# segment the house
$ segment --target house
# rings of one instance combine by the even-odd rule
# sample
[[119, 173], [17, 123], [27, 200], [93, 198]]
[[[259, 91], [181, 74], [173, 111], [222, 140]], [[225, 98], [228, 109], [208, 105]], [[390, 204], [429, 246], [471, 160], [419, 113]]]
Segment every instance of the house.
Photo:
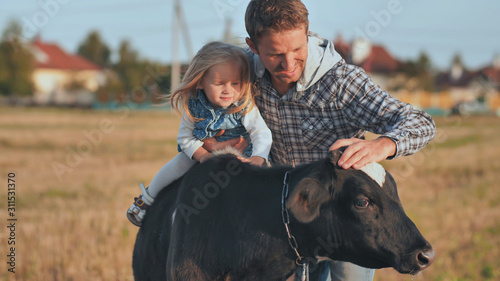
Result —
[[491, 88], [496, 90], [496, 91], [500, 92], [500, 55], [498, 55], [494, 58], [492, 66], [489, 66], [485, 67], [479, 71], [480, 75], [486, 80]]
[[353, 64], [361, 67], [369, 74], [373, 82], [385, 89], [397, 88], [398, 81], [402, 78], [397, 74], [400, 67], [400, 62], [389, 53], [384, 46], [374, 44], [365, 38], [359, 38], [354, 40], [350, 43], [346, 42], [340, 34], [334, 41], [334, 45], [337, 52], [345, 59], [347, 63]]
[[435, 87], [437, 91], [449, 91], [457, 94], [461, 92], [469, 92], [471, 84], [478, 75], [477, 71], [472, 71], [468, 70], [459, 62], [455, 62], [449, 70], [441, 72], [436, 75], [435, 82]]
[[384, 46], [380, 45], [374, 44], [365, 38], [354, 39], [351, 43], [345, 42], [340, 34], [334, 41], [335, 48], [348, 63], [356, 65], [364, 69], [369, 75], [374, 83], [380, 86], [383, 90], [387, 91], [393, 96], [403, 101], [423, 109], [438, 107], [444, 107], [451, 108], [452, 104], [448, 101], [447, 96], [443, 98], [439, 95], [424, 91], [420, 85], [419, 79], [415, 77], [410, 77], [403, 72], [404, 63], [395, 58]]
[[481, 93], [491, 109], [496, 111], [500, 117], [500, 55], [496, 55], [494, 59], [492, 65], [483, 68], [478, 71], [479, 75], [479, 83]]
[[42, 42], [38, 36], [32, 44], [31, 48], [35, 58], [36, 64], [33, 76], [33, 81], [35, 86], [34, 101], [39, 104], [51, 104], [73, 106], [90, 106], [94, 99], [94, 94], [100, 86], [104, 84], [105, 80], [105, 76], [103, 70], [97, 65], [78, 55], [68, 53], [61, 48], [57, 44]]
[[449, 95], [453, 103], [454, 104], [480, 102], [478, 103], [485, 103], [492, 110], [500, 109], [500, 58], [497, 57], [491, 66], [488, 66], [478, 70], [468, 70], [459, 62], [454, 62], [450, 70], [439, 73], [436, 77], [435, 81], [436, 90]]

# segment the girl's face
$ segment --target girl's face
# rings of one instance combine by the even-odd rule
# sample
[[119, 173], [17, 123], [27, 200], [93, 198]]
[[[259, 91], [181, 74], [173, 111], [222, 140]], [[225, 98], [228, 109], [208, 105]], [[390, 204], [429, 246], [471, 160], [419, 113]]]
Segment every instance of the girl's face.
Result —
[[241, 83], [240, 70], [240, 65], [236, 62], [229, 62], [227, 63], [217, 64], [213, 66], [207, 71], [202, 79], [198, 82], [197, 87], [204, 90], [208, 100], [215, 109], [222, 107], [228, 107], [240, 98]]

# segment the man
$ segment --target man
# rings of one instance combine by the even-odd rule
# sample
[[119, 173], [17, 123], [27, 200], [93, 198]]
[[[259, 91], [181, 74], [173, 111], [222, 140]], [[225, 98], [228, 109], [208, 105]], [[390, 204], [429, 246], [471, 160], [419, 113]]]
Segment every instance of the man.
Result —
[[[344, 169], [353, 168], [358, 169], [369, 163], [381, 161], [415, 153], [424, 147], [434, 138], [436, 131], [434, 122], [430, 116], [394, 98], [374, 84], [361, 68], [347, 64], [335, 50], [332, 43], [309, 31], [308, 10], [300, 0], [251, 0], [246, 10], [245, 23], [249, 37], [245, 39], [250, 49], [249, 53], [256, 92], [256, 103], [273, 136], [270, 159], [272, 163], [297, 165], [326, 158], [329, 150], [347, 147], [338, 162]], [[335, 261], [329, 264], [331, 271], [331, 280], [360, 281], [373, 279], [374, 270], [360, 267], [351, 263]], [[311, 281], [327, 280], [328, 265], [322, 262], [311, 275]], [[209, 150], [215, 150], [228, 145], [239, 147], [245, 146], [245, 142], [229, 141], [223, 145], [212, 140], [204, 146]], [[374, 140], [364, 140], [363, 136], [367, 130], [381, 136]]]
[[[347, 64], [334, 49], [332, 43], [309, 31], [308, 10], [300, 0], [251, 0], [246, 10], [245, 23], [249, 37], [245, 40], [251, 50], [250, 54], [253, 77], [257, 91], [256, 103], [273, 136], [273, 142], [270, 158], [273, 163], [296, 165], [325, 158], [329, 150], [333, 150], [347, 146], [338, 164], [346, 169], [351, 167], [358, 169], [369, 163], [415, 153], [429, 143], [436, 134], [435, 124], [430, 116], [394, 98], [374, 84], [361, 68]], [[357, 281], [373, 279], [374, 270], [364, 268], [345, 262], [331, 262], [332, 280], [342, 280]], [[376, 140], [364, 140], [363, 136], [367, 130], [380, 135]]]

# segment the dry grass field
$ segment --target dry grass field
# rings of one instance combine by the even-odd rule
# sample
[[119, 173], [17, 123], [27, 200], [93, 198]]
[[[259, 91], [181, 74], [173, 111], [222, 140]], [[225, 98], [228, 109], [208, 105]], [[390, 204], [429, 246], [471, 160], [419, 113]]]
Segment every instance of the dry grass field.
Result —
[[[139, 192], [138, 183], [142, 181], [147, 184], [162, 165], [176, 154], [176, 137], [179, 120], [175, 115], [165, 112], [93, 111], [72, 109], [10, 108], [0, 107], [0, 216], [2, 223], [0, 234], [0, 280], [132, 280], [131, 257], [135, 236], [138, 229], [129, 223], [125, 216], [125, 211]], [[382, 163], [398, 181], [400, 196], [406, 211], [435, 249], [437, 257], [435, 263], [427, 270], [416, 276], [401, 275], [390, 269], [378, 270], [374, 279], [379, 281], [402, 280], [500, 280], [500, 119], [493, 117], [446, 117], [436, 119], [439, 133], [433, 143], [416, 155]], [[16, 194], [15, 223], [15, 274], [9, 272], [10, 237], [12, 233], [8, 227], [8, 173], [15, 173]]]

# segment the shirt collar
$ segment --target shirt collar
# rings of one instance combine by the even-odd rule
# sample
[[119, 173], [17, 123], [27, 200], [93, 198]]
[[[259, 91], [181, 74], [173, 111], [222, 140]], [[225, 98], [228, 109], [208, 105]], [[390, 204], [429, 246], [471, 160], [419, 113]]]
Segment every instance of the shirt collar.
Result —
[[208, 102], [206, 95], [204, 91], [205, 90], [199, 89], [197, 91], [197, 98], [202, 106], [203, 106], [208, 110], [214, 110], [213, 106]]

